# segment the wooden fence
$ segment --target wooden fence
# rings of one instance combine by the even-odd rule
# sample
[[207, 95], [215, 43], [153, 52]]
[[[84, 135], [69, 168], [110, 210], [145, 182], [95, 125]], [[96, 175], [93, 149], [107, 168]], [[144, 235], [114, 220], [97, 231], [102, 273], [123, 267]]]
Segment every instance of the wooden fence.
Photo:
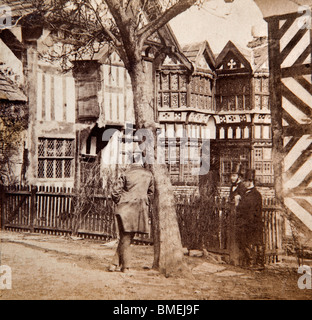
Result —
[[93, 208], [90, 213], [78, 215], [75, 212], [74, 201], [77, 196], [72, 189], [66, 188], [41, 187], [27, 186], [11, 186], [6, 189], [2, 188], [1, 193], [1, 224], [2, 228], [15, 231], [19, 230], [52, 234], [59, 235], [67, 235], [72, 234], [78, 223], [77, 235], [84, 238], [101, 239], [108, 240], [117, 238], [114, 214], [114, 205], [112, 200], [100, 194], [96, 195], [92, 201]]
[[[235, 245], [233, 235], [233, 227], [234, 223], [233, 214], [228, 203], [226, 198], [219, 198], [208, 201], [204, 201], [195, 197], [194, 199], [184, 199], [177, 204], [177, 213], [183, 246], [192, 249], [199, 249], [206, 248], [208, 251], [229, 256]], [[276, 204], [275, 199], [271, 198], [263, 198], [263, 213], [264, 231], [263, 238], [265, 246], [266, 263], [276, 262], [278, 258], [283, 252], [283, 240], [285, 232], [285, 222], [282, 211]]]
[[[1, 210], [1, 227], [5, 230], [38, 232], [59, 235], [71, 235], [76, 228], [78, 237], [90, 239], [100, 239], [106, 241], [117, 238], [117, 231], [114, 214], [114, 204], [111, 198], [107, 198], [101, 193], [95, 195], [92, 201], [92, 210], [87, 214], [76, 215], [74, 203], [77, 196], [72, 189], [28, 186], [12, 186], [1, 190], [0, 206]], [[224, 198], [211, 201], [201, 199], [193, 200], [188, 197], [177, 201], [177, 215], [183, 246], [192, 249], [200, 249], [205, 248], [209, 251], [229, 255], [231, 248], [231, 223], [229, 206]], [[266, 247], [267, 260], [273, 262], [282, 251], [282, 244], [284, 232], [284, 219], [281, 211], [275, 204], [274, 199], [263, 199], [263, 217], [265, 225], [264, 239]], [[134, 243], [143, 244], [152, 244], [152, 238], [148, 235], [137, 235]]]

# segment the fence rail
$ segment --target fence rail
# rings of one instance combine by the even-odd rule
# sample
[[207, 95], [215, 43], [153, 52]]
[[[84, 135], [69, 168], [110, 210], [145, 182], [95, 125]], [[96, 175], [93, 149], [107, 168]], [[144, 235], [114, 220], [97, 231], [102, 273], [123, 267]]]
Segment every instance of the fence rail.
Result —
[[[8, 230], [19, 231], [27, 231], [60, 235], [71, 235], [76, 228], [78, 236], [89, 239], [101, 239], [106, 241], [117, 238], [117, 231], [114, 213], [114, 204], [111, 198], [106, 197], [100, 193], [94, 196], [92, 210], [86, 214], [75, 215], [74, 201], [77, 196], [72, 189], [63, 188], [24, 186], [11, 186], [6, 188], [1, 187], [1, 227]], [[183, 246], [193, 249], [200, 249], [204, 247], [209, 251], [229, 255], [231, 248], [231, 214], [225, 198], [219, 198], [209, 202], [200, 199], [196, 201], [186, 198], [177, 202], [177, 214]], [[284, 220], [281, 210], [276, 205], [274, 199], [263, 199], [263, 218], [265, 226], [264, 239], [268, 261], [274, 262], [282, 252], [282, 244], [284, 232]], [[136, 235], [135, 242], [141, 244], [151, 244], [153, 238], [149, 235]]]
[[[177, 212], [183, 246], [193, 249], [197, 249], [206, 248], [208, 251], [229, 256], [235, 249], [235, 240], [234, 236], [235, 214], [231, 210], [226, 198], [219, 198], [206, 200], [196, 198], [179, 201], [177, 207]], [[265, 245], [266, 263], [276, 262], [278, 258], [283, 252], [283, 240], [285, 232], [285, 220], [281, 209], [277, 206], [274, 198], [264, 198], [262, 212], [264, 227], [263, 240]]]
[[92, 201], [94, 210], [87, 214], [82, 213], [77, 216], [74, 206], [74, 201], [77, 196], [72, 189], [66, 188], [23, 186], [11, 186], [5, 189], [2, 186], [1, 195], [1, 224], [3, 229], [18, 230], [28, 230], [34, 232], [38, 232], [61, 235], [72, 234], [78, 223], [77, 235], [84, 238], [88, 238], [115, 239], [117, 236], [114, 215], [114, 205], [112, 199], [108, 198], [100, 194], [95, 197]]

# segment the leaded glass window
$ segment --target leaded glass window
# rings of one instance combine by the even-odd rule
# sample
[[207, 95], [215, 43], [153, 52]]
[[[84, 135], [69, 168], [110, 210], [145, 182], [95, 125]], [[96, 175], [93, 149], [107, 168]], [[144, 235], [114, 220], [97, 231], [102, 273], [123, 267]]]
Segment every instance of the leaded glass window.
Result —
[[73, 174], [74, 145], [74, 139], [59, 139], [43, 138], [39, 138], [38, 145], [38, 169], [37, 173], [39, 179], [55, 179], [72, 178]]

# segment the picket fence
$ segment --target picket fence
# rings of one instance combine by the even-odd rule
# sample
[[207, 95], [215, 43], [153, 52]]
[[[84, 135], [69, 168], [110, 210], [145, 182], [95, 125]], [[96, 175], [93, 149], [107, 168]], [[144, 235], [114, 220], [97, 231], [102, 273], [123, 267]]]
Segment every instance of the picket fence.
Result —
[[[233, 220], [233, 212], [226, 198], [218, 198], [206, 201], [199, 198], [189, 199], [183, 199], [177, 202], [177, 214], [181, 235], [182, 242], [183, 246], [192, 249], [198, 249], [205, 248], [210, 252], [225, 255], [229, 257], [235, 245], [234, 229], [235, 221], [235, 217]], [[278, 262], [280, 255], [284, 253], [283, 240], [285, 237], [285, 219], [282, 210], [276, 203], [275, 198], [263, 198], [263, 203], [262, 214], [264, 225], [263, 242], [265, 246], [266, 262], [271, 263]]]
[[[4, 188], [0, 186], [1, 198], [0, 197], [1, 217], [1, 225], [2, 229], [14, 231], [25, 231], [37, 233], [44, 233], [54, 235], [74, 235], [86, 239], [96, 239], [109, 241], [118, 237], [114, 212], [114, 202], [110, 197], [106, 197], [101, 190], [93, 195], [91, 203], [92, 208], [89, 213], [79, 212], [75, 212], [75, 201], [79, 195], [71, 188], [65, 188], [42, 186], [23, 186], [17, 185]], [[151, 241], [148, 235], [136, 235], [134, 242], [139, 243], [147, 244]]]
[[[114, 204], [111, 198], [105, 196], [100, 192], [94, 195], [92, 202], [92, 210], [87, 214], [76, 215], [74, 203], [77, 196], [73, 189], [66, 188], [26, 186], [14, 186], [6, 187], [0, 186], [1, 228], [6, 230], [27, 232], [44, 233], [54, 235], [73, 235], [75, 229], [77, 237], [109, 241], [118, 237], [114, 212]], [[228, 255], [231, 245], [231, 239], [230, 234], [231, 228], [229, 207], [225, 199], [217, 198], [212, 206], [205, 205], [198, 207], [188, 199], [177, 201], [177, 215], [183, 246], [192, 249], [202, 249], [203, 247], [212, 252]], [[263, 217], [265, 225], [264, 239], [266, 248], [267, 262], [275, 262], [283, 250], [284, 222], [283, 214], [273, 199], [263, 199]], [[151, 235], [138, 235], [133, 239], [136, 244], [150, 245], [153, 241]]]

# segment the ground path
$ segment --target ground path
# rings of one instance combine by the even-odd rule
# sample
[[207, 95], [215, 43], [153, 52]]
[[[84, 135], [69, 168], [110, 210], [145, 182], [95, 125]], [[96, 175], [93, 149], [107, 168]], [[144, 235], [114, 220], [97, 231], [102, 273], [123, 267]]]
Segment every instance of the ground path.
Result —
[[166, 278], [150, 269], [153, 259], [153, 247], [147, 246], [133, 246], [133, 268], [135, 272], [129, 275], [118, 272], [111, 273], [107, 271], [110, 259], [114, 253], [115, 246], [106, 246], [103, 242], [87, 240], [75, 240], [65, 237], [26, 233], [0, 232], [1, 246], [0, 265], [9, 265], [12, 270], [12, 290], [0, 290], [0, 300], [12, 299], [17, 300], [32, 300], [36, 299], [53, 300], [91, 299], [102, 300], [203, 300], [254, 299], [312, 299], [312, 290], [299, 290], [297, 283], [299, 276], [296, 271], [297, 266], [283, 263], [277, 266], [272, 266], [261, 272], [255, 272], [209, 261], [205, 258], [185, 257], [187, 263], [193, 271], [194, 279], [182, 279]]

